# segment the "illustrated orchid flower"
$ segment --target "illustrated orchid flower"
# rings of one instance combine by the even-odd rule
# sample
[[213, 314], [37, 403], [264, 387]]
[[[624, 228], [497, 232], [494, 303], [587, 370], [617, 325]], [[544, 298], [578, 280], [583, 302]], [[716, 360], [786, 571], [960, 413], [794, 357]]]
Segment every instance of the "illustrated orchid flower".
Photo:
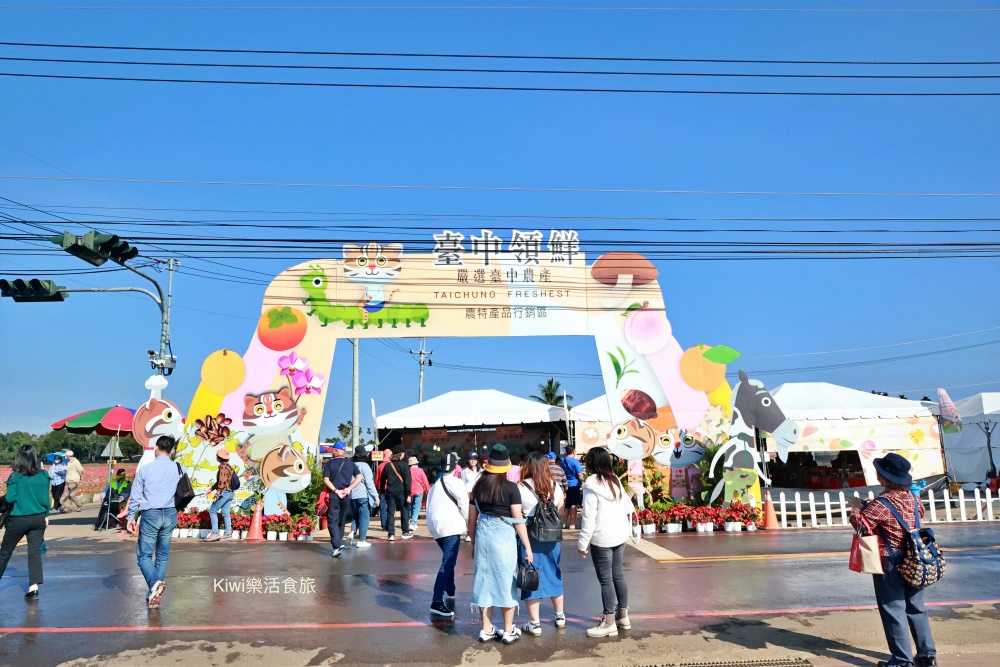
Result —
[[281, 370], [280, 374], [284, 376], [293, 376], [306, 370], [308, 362], [305, 358], [299, 357], [293, 350], [289, 355], [280, 357], [278, 363]]
[[319, 374], [314, 373], [307, 368], [305, 371], [297, 372], [290, 376], [295, 387], [295, 395], [321, 393], [321, 388], [326, 378]]

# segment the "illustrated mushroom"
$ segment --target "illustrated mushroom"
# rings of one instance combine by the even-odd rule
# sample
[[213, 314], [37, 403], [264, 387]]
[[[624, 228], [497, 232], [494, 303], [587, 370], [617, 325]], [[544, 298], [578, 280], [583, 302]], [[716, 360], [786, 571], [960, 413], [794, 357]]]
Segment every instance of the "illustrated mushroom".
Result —
[[651, 261], [642, 255], [631, 251], [614, 251], [600, 256], [594, 263], [591, 269], [591, 275], [595, 280], [612, 288], [602, 301], [602, 305], [606, 308], [614, 308], [622, 304], [628, 297], [633, 287], [639, 287], [653, 282], [658, 275], [658, 271]]

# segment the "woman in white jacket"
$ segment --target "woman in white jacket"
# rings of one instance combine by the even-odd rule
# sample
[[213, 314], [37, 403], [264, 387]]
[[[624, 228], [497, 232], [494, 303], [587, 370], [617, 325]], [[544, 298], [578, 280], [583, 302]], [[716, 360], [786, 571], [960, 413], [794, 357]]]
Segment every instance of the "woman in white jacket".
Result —
[[588, 476], [582, 487], [582, 526], [578, 540], [578, 551], [584, 559], [590, 549], [596, 573], [601, 586], [603, 613], [600, 625], [586, 630], [589, 637], [618, 636], [618, 628], [631, 629], [628, 614], [628, 589], [623, 572], [623, 560], [625, 544], [631, 533], [631, 513], [635, 510], [613, 469], [610, 456], [607, 449], [596, 447], [589, 450], [584, 461]]
[[454, 598], [456, 593], [454, 572], [459, 552], [462, 536], [466, 532], [469, 510], [469, 498], [463, 482], [452, 474], [458, 457], [450, 453], [446, 458], [444, 466], [444, 475], [433, 484], [428, 496], [426, 514], [427, 528], [442, 550], [442, 562], [435, 580], [430, 614], [450, 619], [455, 616], [454, 611], [446, 606], [444, 600], [445, 596]]

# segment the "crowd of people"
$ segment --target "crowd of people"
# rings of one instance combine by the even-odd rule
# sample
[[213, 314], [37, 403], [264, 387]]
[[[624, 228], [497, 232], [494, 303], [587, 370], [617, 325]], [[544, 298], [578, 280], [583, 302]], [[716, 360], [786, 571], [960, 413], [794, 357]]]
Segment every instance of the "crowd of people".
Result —
[[[515, 460], [503, 445], [493, 445], [484, 464], [473, 451], [462, 468], [456, 454], [449, 454], [429, 480], [416, 459], [401, 447], [394, 448], [374, 473], [363, 461], [347, 459], [344, 443], [338, 443], [322, 474], [328, 492], [327, 515], [334, 558], [343, 554], [347, 521], [353, 521], [357, 548], [367, 547], [368, 518], [377, 504], [389, 542], [394, 540], [396, 511], [400, 513], [403, 540], [412, 538], [423, 496], [427, 498], [426, 526], [443, 553], [433, 587], [430, 614], [447, 619], [455, 616], [444, 600], [456, 595], [455, 570], [463, 539], [471, 542], [474, 567], [472, 602], [481, 615], [480, 641], [516, 642], [524, 632], [536, 636], [543, 634], [540, 612], [543, 599], [552, 602], [555, 628], [566, 627], [565, 599], [561, 564], [562, 530], [582, 519], [576, 546], [580, 557], [591, 556], [603, 603], [600, 623], [586, 631], [589, 637], [608, 637], [630, 627], [628, 585], [624, 575], [625, 544], [632, 533], [633, 504], [613, 468], [611, 456], [605, 448], [590, 448], [581, 464], [570, 446], [561, 458], [534, 452]], [[882, 573], [873, 575], [875, 596], [891, 657], [878, 667], [936, 667], [936, 650], [921, 589], [913, 587], [899, 574], [909, 529], [918, 526], [924, 508], [910, 491], [910, 461], [892, 453], [873, 461], [883, 492], [872, 502], [854, 499], [851, 523], [878, 535]], [[139, 469], [130, 487], [121, 469], [105, 492], [105, 501], [127, 498], [127, 529], [138, 536], [137, 561], [147, 585], [147, 606], [158, 608], [164, 596], [172, 530], [176, 527], [182, 470], [171, 458], [176, 442], [168, 435], [156, 439], [154, 461]], [[35, 448], [26, 444], [18, 449], [0, 506], [0, 524], [5, 530], [0, 547], [0, 580], [19, 541], [27, 540], [29, 586], [24, 599], [37, 602], [43, 580], [42, 557], [49, 514], [63, 504], [73, 476], [69, 474], [75, 458], [67, 451], [67, 464], [57, 459], [46, 471]], [[212, 508], [224, 514], [240, 481], [221, 451]], [[521, 628], [514, 625], [515, 611], [523, 600], [529, 620]], [[494, 623], [494, 610], [499, 609], [502, 626]], [[910, 648], [911, 633], [916, 645], [916, 655]], [[213, 521], [213, 535], [218, 536], [218, 523]]]

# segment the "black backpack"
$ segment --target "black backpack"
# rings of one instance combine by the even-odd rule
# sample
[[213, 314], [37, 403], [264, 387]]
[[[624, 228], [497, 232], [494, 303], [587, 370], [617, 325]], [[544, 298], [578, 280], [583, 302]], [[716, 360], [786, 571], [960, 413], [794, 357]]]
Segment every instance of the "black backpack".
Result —
[[555, 504], [551, 499], [542, 501], [531, 485], [523, 484], [535, 497], [538, 502], [534, 514], [526, 522], [529, 537], [537, 542], [558, 542], [562, 540], [562, 522]]

